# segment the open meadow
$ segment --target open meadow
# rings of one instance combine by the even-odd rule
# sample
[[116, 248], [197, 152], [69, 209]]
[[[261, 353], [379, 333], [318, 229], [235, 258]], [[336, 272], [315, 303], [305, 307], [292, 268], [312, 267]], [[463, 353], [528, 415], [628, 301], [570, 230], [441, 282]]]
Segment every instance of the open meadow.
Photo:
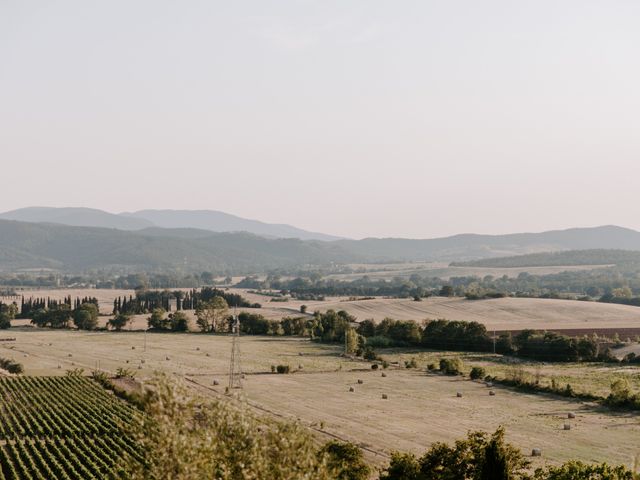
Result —
[[[639, 452], [640, 418], [637, 414], [611, 412], [591, 403], [548, 395], [526, 394], [497, 386], [493, 387], [496, 396], [490, 396], [486, 385], [460, 377], [448, 377], [424, 372], [424, 364], [443, 355], [426, 352], [422, 358], [416, 353], [401, 351], [382, 352], [384, 357], [398, 362], [417, 355], [420, 369], [405, 369], [392, 364], [388, 370], [371, 370], [370, 363], [341, 357], [341, 346], [318, 344], [302, 338], [247, 337], [240, 338], [241, 364], [245, 375], [241, 397], [259, 412], [278, 417], [297, 419], [324, 440], [338, 438], [352, 441], [363, 447], [372, 461], [383, 465], [393, 449], [420, 453], [435, 441], [452, 441], [463, 436], [470, 430], [494, 431], [500, 424], [506, 427], [508, 439], [528, 455], [533, 448], [542, 448], [543, 457], [535, 460], [535, 466], [546, 462], [557, 463], [573, 458], [585, 461], [605, 461], [630, 465]], [[131, 369], [142, 382], [159, 370], [186, 379], [188, 384], [209, 395], [224, 395], [229, 365], [230, 337], [198, 334], [123, 333], [12, 329], [11, 334], [17, 341], [0, 344], [0, 357], [12, 358], [24, 365], [26, 375], [64, 375], [67, 370], [83, 368], [87, 374], [96, 367], [114, 373], [119, 368]], [[500, 369], [499, 362], [486, 356], [464, 359]], [[283, 375], [271, 373], [271, 365], [290, 365], [293, 374]], [[568, 412], [575, 412], [576, 419], [567, 420]], [[571, 430], [564, 430], [564, 423], [571, 424]]]

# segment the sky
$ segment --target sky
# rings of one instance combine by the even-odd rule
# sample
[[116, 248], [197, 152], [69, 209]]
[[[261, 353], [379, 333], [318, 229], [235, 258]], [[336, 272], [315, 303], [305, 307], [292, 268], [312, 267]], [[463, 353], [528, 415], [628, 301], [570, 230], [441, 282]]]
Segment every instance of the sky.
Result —
[[250, 1], [80, 0], [0, 0], [0, 212], [27, 206], [84, 206], [116, 212], [153, 208], [213, 209], [255, 219], [355, 238], [375, 236], [425, 238], [468, 232], [493, 234], [612, 224], [640, 229], [640, 1], [538, 0], [534, 2], [495, 1], [263, 0]]

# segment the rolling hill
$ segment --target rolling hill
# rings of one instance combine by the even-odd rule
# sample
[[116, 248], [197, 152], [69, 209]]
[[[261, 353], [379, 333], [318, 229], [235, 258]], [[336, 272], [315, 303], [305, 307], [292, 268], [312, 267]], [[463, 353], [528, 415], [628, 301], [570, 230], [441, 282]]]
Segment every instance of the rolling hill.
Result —
[[155, 227], [166, 229], [198, 229], [213, 232], [246, 232], [270, 238], [295, 238], [303, 240], [320, 240], [327, 241], [336, 240], [340, 237], [315, 232], [311, 232], [284, 224], [271, 224], [255, 220], [246, 219], [219, 211], [207, 210], [145, 210], [115, 214], [96, 209], [84, 208], [27, 207], [0, 214], [0, 219], [39, 223], [52, 223], [75, 226], [113, 228], [123, 230], [139, 230]]

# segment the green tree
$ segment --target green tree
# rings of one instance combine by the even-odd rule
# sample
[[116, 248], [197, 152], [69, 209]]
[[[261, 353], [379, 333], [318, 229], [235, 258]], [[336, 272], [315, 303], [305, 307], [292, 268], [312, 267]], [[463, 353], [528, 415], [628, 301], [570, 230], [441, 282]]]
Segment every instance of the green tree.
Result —
[[166, 317], [166, 311], [162, 308], [155, 308], [152, 312], [150, 317], [148, 317], [148, 328], [155, 330], [164, 330], [168, 329], [169, 325], [169, 321]]
[[189, 324], [189, 320], [187, 316], [184, 312], [179, 311], [171, 314], [170, 313], [169, 318], [170, 322], [172, 331], [176, 331], [183, 332], [188, 331]]
[[201, 302], [196, 310], [197, 324], [202, 332], [227, 332], [229, 325], [227, 320], [228, 310], [228, 305], [225, 299], [219, 296], [215, 296], [210, 300], [205, 302]]
[[113, 318], [108, 321], [108, 326], [112, 328], [116, 331], [121, 331], [131, 320], [131, 316], [127, 314], [123, 313], [118, 313]]
[[17, 312], [17, 305], [14, 303], [8, 304], [4, 304], [0, 303], [0, 329], [6, 329], [11, 327], [11, 320], [15, 319]]
[[92, 330], [96, 328], [99, 314], [98, 307], [93, 303], [83, 303], [73, 311], [73, 321], [77, 328], [83, 330]]

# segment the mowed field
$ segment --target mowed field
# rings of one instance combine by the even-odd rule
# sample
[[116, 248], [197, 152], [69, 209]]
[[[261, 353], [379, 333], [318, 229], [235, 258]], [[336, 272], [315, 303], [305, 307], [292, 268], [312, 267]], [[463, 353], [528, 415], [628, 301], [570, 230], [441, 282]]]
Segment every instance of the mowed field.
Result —
[[[543, 457], [535, 460], [535, 466], [547, 462], [557, 463], [573, 458], [588, 461], [605, 461], [630, 465], [639, 452], [640, 419], [639, 415], [604, 412], [591, 404], [549, 396], [524, 394], [504, 388], [494, 388], [496, 395], [490, 397], [488, 388], [481, 383], [460, 378], [426, 374], [423, 369], [407, 370], [391, 366], [383, 378], [380, 370], [372, 371], [369, 363], [339, 357], [340, 346], [322, 345], [298, 338], [240, 337], [242, 371], [246, 373], [242, 397], [261, 414], [298, 420], [322, 439], [339, 438], [355, 442], [363, 447], [371, 460], [383, 464], [393, 449], [421, 453], [434, 441], [452, 441], [472, 430], [494, 431], [499, 425], [505, 425], [508, 439], [529, 455], [532, 448], [542, 448]], [[108, 333], [14, 329], [11, 333], [16, 339], [15, 343], [0, 344], [0, 356], [24, 363], [26, 375], [63, 375], [66, 370], [76, 368], [94, 369], [97, 365], [113, 373], [118, 367], [131, 368], [139, 379], [149, 378], [155, 371], [163, 371], [187, 380], [190, 385], [207, 395], [222, 396], [226, 385], [231, 344], [229, 336], [190, 334], [146, 334], [138, 332]], [[288, 375], [271, 374], [271, 365], [288, 364], [294, 372]], [[576, 412], [576, 420], [567, 420], [567, 412]], [[571, 422], [572, 430], [564, 431], [563, 424]], [[219, 381], [219, 386], [213, 386], [214, 379]]]
[[[252, 302], [262, 303], [263, 309], [239, 309], [261, 314], [270, 320], [299, 315], [301, 305], [307, 305], [308, 315], [317, 310], [324, 311], [331, 309], [347, 311], [359, 320], [372, 319], [378, 322], [387, 317], [402, 320], [448, 319], [480, 322], [490, 330], [555, 329], [572, 329], [589, 331], [589, 329], [629, 329], [640, 328], [640, 308], [624, 305], [566, 300], [523, 298], [508, 298], [481, 300], [469, 300], [458, 297], [431, 297], [419, 302], [408, 299], [378, 298], [367, 300], [350, 300], [346, 298], [328, 298], [324, 301], [306, 301], [290, 300], [286, 302], [272, 302], [270, 297], [249, 292], [242, 289], [229, 289], [230, 292], [239, 293]], [[67, 295], [74, 297], [94, 296], [98, 298], [101, 312], [106, 316], [111, 313], [114, 298], [123, 295], [135, 295], [134, 290], [73, 289], [31, 291], [27, 295], [60, 299]], [[145, 329], [147, 315], [136, 316], [130, 327], [132, 329]], [[194, 312], [187, 312], [192, 320], [192, 329], [196, 329]], [[106, 323], [108, 317], [103, 317], [102, 324]], [[15, 322], [19, 325], [29, 322]]]

